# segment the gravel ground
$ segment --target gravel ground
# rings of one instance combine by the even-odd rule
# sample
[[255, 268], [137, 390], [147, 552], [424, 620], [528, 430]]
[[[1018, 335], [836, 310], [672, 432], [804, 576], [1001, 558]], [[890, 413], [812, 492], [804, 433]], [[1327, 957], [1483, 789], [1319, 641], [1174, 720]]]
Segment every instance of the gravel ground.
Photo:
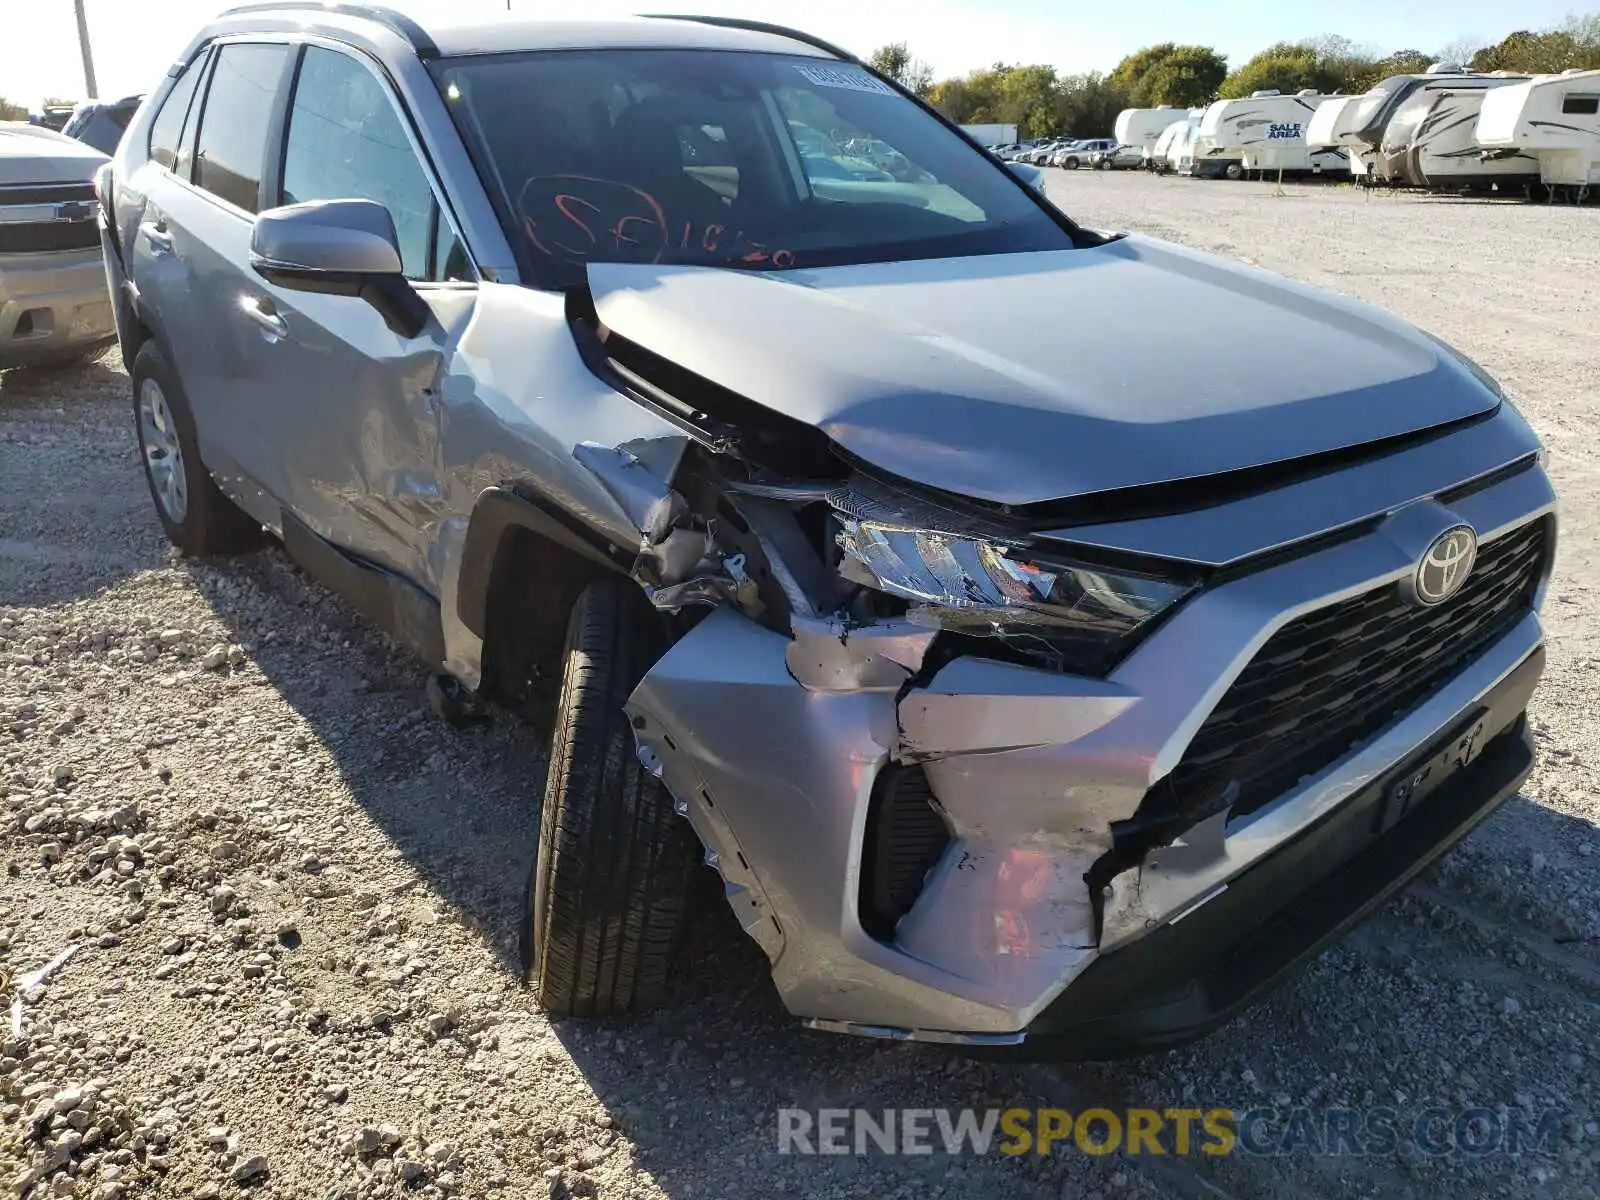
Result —
[[[1494, 371], [1547, 439], [1564, 505], [1563, 548], [1548, 608], [1550, 667], [1535, 709], [1543, 759], [1527, 789], [1430, 876], [1253, 1014], [1191, 1049], [1115, 1066], [1011, 1067], [800, 1031], [778, 1005], [759, 959], [708, 889], [674, 1003], [650, 1020], [592, 1024], [546, 1022], [517, 980], [515, 933], [541, 775], [539, 735], [511, 720], [454, 733], [427, 714], [418, 669], [272, 551], [214, 564], [169, 555], [137, 469], [124, 374], [114, 354], [78, 371], [0, 376], [0, 971], [19, 978], [76, 949], [26, 1000], [21, 1037], [0, 1026], [0, 1183], [25, 1196], [309, 1196], [970, 1197], [1595, 1196], [1600, 918], [1599, 746], [1600, 678], [1595, 400], [1600, 211], [1465, 203], [1317, 189], [1051, 172], [1051, 194], [1087, 222], [1173, 238], [1375, 301], [1439, 333]], [[1567, 1114], [1552, 1154], [1228, 1157], [796, 1158], [775, 1153], [775, 1108], [1037, 1105], [1158, 1107], [1386, 1105], [1404, 1116], [1434, 1105]]]

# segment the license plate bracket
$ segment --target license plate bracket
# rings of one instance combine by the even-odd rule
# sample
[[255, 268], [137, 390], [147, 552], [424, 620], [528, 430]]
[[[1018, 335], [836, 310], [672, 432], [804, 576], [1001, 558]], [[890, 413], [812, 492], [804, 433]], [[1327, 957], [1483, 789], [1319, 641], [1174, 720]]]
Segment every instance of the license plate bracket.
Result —
[[1381, 835], [1390, 829], [1451, 777], [1472, 763], [1483, 750], [1487, 711], [1479, 710], [1461, 722], [1387, 782], [1379, 809], [1374, 832]]

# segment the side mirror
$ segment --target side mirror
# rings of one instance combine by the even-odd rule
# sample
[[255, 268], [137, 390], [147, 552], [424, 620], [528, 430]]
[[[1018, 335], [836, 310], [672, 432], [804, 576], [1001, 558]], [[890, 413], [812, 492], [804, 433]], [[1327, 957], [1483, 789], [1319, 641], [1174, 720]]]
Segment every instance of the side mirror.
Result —
[[1032, 164], [1013, 160], [1005, 164], [1028, 185], [1042, 192], [1044, 188], [1044, 177], [1041, 170]]
[[268, 210], [255, 217], [249, 261], [253, 270], [267, 281], [283, 289], [357, 297], [371, 304], [395, 334], [409, 338], [422, 333], [432, 312], [403, 275], [402, 259], [392, 218], [382, 205], [362, 198], [301, 203]]

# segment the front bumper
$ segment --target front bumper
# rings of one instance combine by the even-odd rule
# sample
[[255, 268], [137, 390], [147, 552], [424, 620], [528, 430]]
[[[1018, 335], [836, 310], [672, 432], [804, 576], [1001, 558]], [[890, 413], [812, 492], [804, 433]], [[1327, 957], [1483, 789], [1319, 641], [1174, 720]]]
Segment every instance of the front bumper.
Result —
[[[1360, 824], [1365, 795], [1472, 711], [1491, 706], [1502, 730], [1524, 710], [1542, 664], [1540, 621], [1531, 610], [1421, 701], [1333, 763], [1242, 818], [1208, 822], [1113, 880], [1098, 921], [1083, 875], [1111, 846], [1111, 825], [1132, 816], [1151, 787], [1170, 774], [1210, 712], [1275, 631], [1302, 615], [1398, 581], [1415, 569], [1416, 553], [1384, 523], [1367, 532], [1210, 587], [1178, 610], [1105, 680], [1085, 679], [972, 657], [955, 659], [928, 678], [910, 675], [921, 660], [915, 632], [890, 628], [790, 639], [725, 608], [715, 610], [658, 662], [629, 701], [643, 760], [660, 774], [724, 877], [730, 906], [772, 960], [774, 980], [789, 1010], [821, 1028], [997, 1047], [1058, 1033], [1069, 1049], [1081, 988], [1087, 1004], [1080, 1043], [1098, 1057], [1140, 1043], [1139, 1029], [1096, 1045], [1096, 995], [1150, 996], [1149, 1043], [1191, 1035], [1232, 1010], [1225, 996], [1170, 1016], [1165, 995], [1184, 981], [1140, 981], [1148, 947], [1182, 943], [1216, 919], [1242, 940], [1362, 847], [1307, 834]], [[892, 933], [875, 939], [863, 927], [862, 884], [875, 785], [891, 764], [920, 764], [952, 840]], [[1452, 498], [1448, 518], [1470, 524], [1486, 542], [1551, 513], [1555, 498], [1541, 469], [1530, 467]], [[1384, 854], [1424, 861], [1453, 840], [1447, 833], [1413, 847], [1421, 815], [1381, 838]], [[1269, 908], [1235, 907], [1228, 894], [1253, 895], [1270, 878], [1283, 889]], [[1278, 868], [1303, 852], [1313, 854], [1319, 870]], [[1414, 868], [1404, 862], [1387, 874], [1398, 888]], [[1261, 970], [1262, 988], [1283, 971]]]
[[1462, 840], [1520, 787], [1531, 770], [1535, 754], [1523, 710], [1543, 668], [1543, 649], [1532, 654], [1484, 700], [1486, 730], [1495, 731], [1479, 756], [1380, 837], [1375, 832], [1385, 810], [1391, 778], [1372, 783], [1326, 818], [1229, 883], [1225, 891], [1181, 919], [1098, 959], [1028, 1028], [1027, 1056], [1057, 1059], [1107, 1059], [1146, 1053], [1192, 1040], [1226, 1022], [1292, 976]]
[[116, 330], [99, 247], [89, 249], [0, 255], [0, 369], [53, 361], [112, 342]]

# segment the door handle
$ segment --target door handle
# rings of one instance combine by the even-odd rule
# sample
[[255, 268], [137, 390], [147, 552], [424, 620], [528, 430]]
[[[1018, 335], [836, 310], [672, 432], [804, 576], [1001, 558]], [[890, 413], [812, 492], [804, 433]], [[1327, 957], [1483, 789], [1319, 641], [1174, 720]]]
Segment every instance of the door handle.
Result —
[[173, 247], [173, 240], [167, 229], [165, 219], [154, 222], [144, 222], [140, 224], [139, 231], [146, 239], [155, 255], [160, 255], [170, 253]]
[[289, 337], [289, 329], [285, 320], [277, 311], [272, 301], [265, 297], [245, 297], [242, 302], [242, 307], [246, 315], [262, 329], [264, 338], [270, 343]]

